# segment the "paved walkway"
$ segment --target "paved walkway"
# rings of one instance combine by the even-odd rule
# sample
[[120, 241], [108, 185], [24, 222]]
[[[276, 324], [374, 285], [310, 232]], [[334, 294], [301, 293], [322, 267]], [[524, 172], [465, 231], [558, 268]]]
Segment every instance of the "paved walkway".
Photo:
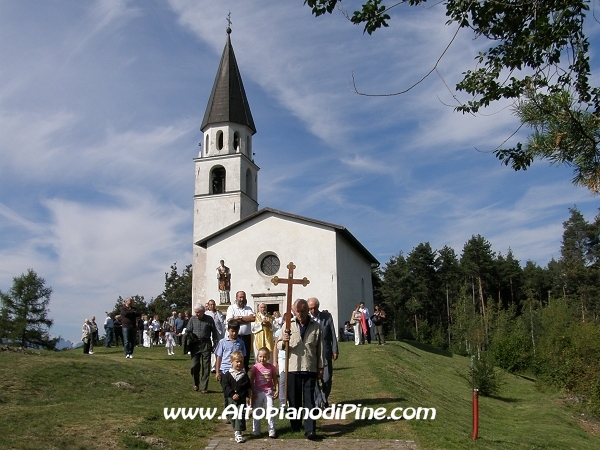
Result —
[[315, 442], [304, 439], [279, 439], [257, 438], [253, 439], [247, 436], [248, 440], [246, 443], [239, 444], [234, 441], [233, 437], [217, 437], [212, 439], [204, 450], [259, 450], [273, 448], [284, 448], [288, 450], [346, 450], [354, 448], [373, 450], [419, 450], [414, 441], [409, 441], [386, 439], [377, 440], [373, 439], [328, 438]]

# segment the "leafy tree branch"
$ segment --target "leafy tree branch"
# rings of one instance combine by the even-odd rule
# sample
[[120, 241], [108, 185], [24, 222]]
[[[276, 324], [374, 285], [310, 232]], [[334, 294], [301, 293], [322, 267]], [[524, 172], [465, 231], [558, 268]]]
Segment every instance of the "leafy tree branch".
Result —
[[[506, 99], [515, 101], [515, 113], [523, 124], [535, 130], [525, 146], [520, 143], [513, 149], [493, 151], [495, 155], [505, 164], [516, 170], [526, 170], [535, 159], [547, 159], [553, 164], [564, 164], [574, 167], [573, 183], [587, 187], [594, 194], [600, 193], [600, 150], [598, 145], [600, 105], [600, 89], [591, 85], [590, 42], [585, 32], [585, 25], [589, 15], [591, 0], [448, 0], [442, 3], [446, 7], [447, 25], [457, 24], [457, 31], [432, 68], [423, 78], [407, 88], [385, 94], [369, 94], [358, 90], [353, 76], [354, 89], [357, 94], [369, 96], [392, 96], [402, 94], [414, 88], [434, 71], [461, 29], [469, 29], [476, 39], [484, 38], [491, 42], [490, 48], [475, 55], [475, 68], [465, 71], [455, 90], [468, 93], [471, 99], [454, 107], [457, 112], [475, 113], [497, 101]], [[353, 24], [364, 26], [363, 31], [369, 35], [381, 28], [388, 27], [391, 19], [390, 10], [400, 5], [424, 6], [428, 0], [405, 0], [386, 6], [382, 0], [367, 0], [350, 16], [341, 8], [342, 0], [304, 0], [315, 16], [331, 14], [338, 6]], [[429, 2], [437, 6], [442, 2]], [[593, 24], [598, 23], [592, 16]]]

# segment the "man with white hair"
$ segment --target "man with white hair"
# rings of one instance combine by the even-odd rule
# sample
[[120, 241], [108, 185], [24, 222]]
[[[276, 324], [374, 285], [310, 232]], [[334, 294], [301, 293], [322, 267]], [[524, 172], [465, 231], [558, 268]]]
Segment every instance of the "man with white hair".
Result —
[[211, 317], [205, 314], [205, 306], [199, 303], [194, 309], [194, 314], [187, 324], [185, 336], [189, 339], [188, 349], [189, 349], [191, 356], [190, 372], [194, 380], [194, 392], [199, 390], [204, 394], [208, 393], [208, 381], [210, 373], [210, 368], [211, 354], [214, 348], [213, 342], [217, 342], [218, 336], [214, 321]]

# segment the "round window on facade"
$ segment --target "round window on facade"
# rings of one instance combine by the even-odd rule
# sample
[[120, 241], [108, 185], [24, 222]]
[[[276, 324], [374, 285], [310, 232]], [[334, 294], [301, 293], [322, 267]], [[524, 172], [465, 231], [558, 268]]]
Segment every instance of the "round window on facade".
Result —
[[276, 274], [279, 270], [280, 266], [280, 261], [276, 255], [271, 254], [266, 256], [261, 260], [260, 267], [261, 272], [268, 276], [272, 276]]

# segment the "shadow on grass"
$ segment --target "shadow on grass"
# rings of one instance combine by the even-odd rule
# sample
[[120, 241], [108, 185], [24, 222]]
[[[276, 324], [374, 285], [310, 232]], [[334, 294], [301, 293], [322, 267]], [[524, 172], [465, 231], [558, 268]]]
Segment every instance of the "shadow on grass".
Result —
[[[504, 403], [517, 403], [521, 401], [521, 399], [514, 398], [510, 398], [493, 395], [491, 395], [486, 398], [488, 398], [500, 401]], [[482, 397], [485, 398], [487, 397]]]
[[537, 380], [531, 377], [519, 374], [513, 374], [517, 377], [527, 380], [527, 381], [536, 382]]
[[453, 354], [449, 351], [430, 346], [430, 345], [422, 343], [415, 341], [404, 340], [400, 342], [406, 344], [407, 344], [416, 348], [422, 351], [442, 356], [453, 358]]
[[398, 397], [394, 398], [389, 397], [387, 398], [373, 398], [353, 399], [347, 400], [337, 403], [337, 405], [342, 405], [349, 404], [367, 406], [380, 406], [385, 404], [394, 403], [398, 403], [402, 402], [407, 401], [407, 399]]

